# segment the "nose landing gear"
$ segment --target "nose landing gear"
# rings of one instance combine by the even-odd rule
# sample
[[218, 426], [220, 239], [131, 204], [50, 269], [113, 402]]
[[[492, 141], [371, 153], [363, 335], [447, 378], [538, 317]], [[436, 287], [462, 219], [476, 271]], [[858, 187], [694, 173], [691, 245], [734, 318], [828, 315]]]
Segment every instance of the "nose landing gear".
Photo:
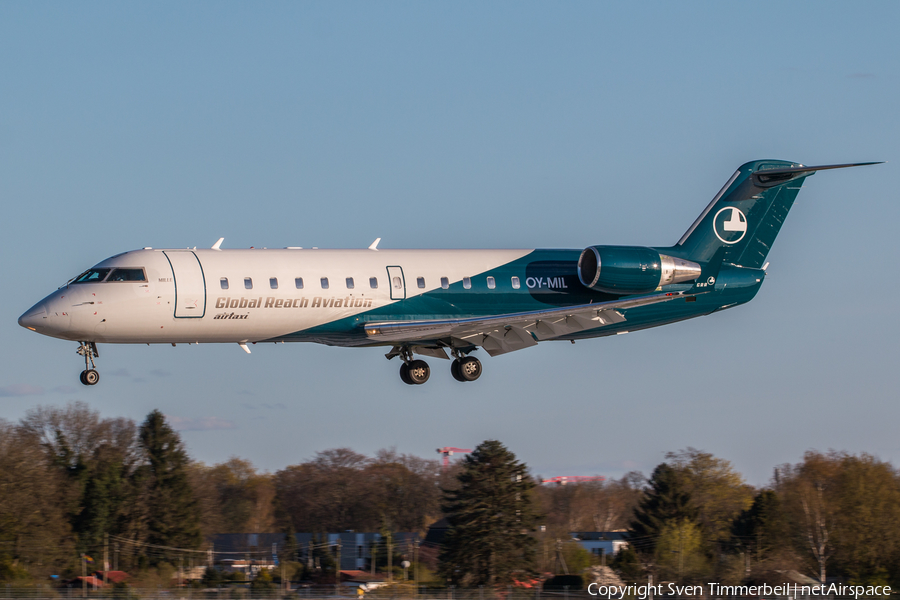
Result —
[[95, 342], [81, 342], [76, 354], [83, 356], [85, 360], [85, 369], [80, 375], [80, 380], [82, 384], [90, 386], [95, 385], [99, 382], [99, 374], [95, 367], [94, 358], [100, 356]]

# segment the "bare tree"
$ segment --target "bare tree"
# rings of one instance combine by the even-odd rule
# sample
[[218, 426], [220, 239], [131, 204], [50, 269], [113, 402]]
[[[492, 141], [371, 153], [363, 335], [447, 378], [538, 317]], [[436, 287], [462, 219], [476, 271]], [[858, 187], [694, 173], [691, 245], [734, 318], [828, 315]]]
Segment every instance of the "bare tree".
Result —
[[827, 564], [832, 552], [832, 530], [834, 526], [835, 505], [833, 496], [836, 489], [836, 479], [839, 474], [841, 465], [841, 456], [836, 453], [824, 454], [812, 451], [805, 452], [803, 462], [796, 465], [784, 465], [778, 469], [777, 491], [783, 496], [787, 510], [794, 512], [793, 522], [798, 526], [800, 536], [809, 551], [820, 582], [825, 582]]
[[824, 584], [826, 579], [826, 562], [829, 556], [829, 541], [830, 525], [823, 496], [824, 484], [820, 481], [802, 486], [805, 488], [801, 493], [800, 501], [804, 512], [806, 528], [806, 535], [810, 549], [818, 564], [820, 583]]

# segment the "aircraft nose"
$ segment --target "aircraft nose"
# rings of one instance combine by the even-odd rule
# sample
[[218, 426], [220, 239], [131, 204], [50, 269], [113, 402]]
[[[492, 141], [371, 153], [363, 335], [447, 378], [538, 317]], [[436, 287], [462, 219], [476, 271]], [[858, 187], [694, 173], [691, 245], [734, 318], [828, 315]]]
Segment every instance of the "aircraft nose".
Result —
[[30, 309], [18, 318], [18, 324], [23, 327], [36, 332], [39, 326], [43, 325], [47, 316], [47, 312], [46, 305], [42, 302], [41, 302]]

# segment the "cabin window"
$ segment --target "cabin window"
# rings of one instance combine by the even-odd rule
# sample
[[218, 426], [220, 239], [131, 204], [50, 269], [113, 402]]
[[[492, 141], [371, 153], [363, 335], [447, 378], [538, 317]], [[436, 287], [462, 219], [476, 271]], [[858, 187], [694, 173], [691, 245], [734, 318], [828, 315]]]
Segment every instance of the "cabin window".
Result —
[[421, 289], [425, 289], [425, 281], [424, 277], [418, 277], [417, 280], [417, 287]]
[[515, 276], [512, 276], [511, 279], [512, 288], [515, 289], [519, 289], [520, 287], [520, 281], [519, 277]]
[[464, 289], [471, 289], [471, 278], [469, 277], [464, 277], [463, 280], [463, 285]]
[[351, 277], [347, 277], [346, 280], [346, 288], [349, 289], [354, 289], [354, 279]]
[[487, 279], [487, 287], [490, 289], [495, 289], [496, 285], [495, 278], [492, 276], [488, 276]]
[[441, 277], [440, 282], [441, 280], [441, 286], [444, 290], [449, 288], [449, 279], [446, 277]]
[[295, 279], [295, 288], [298, 289], [303, 289], [304, 285], [302, 277], [298, 277], [296, 278]]
[[102, 268], [100, 269], [90, 269], [76, 278], [73, 283], [95, 283], [103, 281], [109, 273], [111, 269], [107, 268]]
[[147, 281], [142, 268], [115, 268], [106, 280], [108, 282], [140, 282]]
[[320, 280], [320, 284], [322, 289], [328, 289], [329, 287], [329, 282], [327, 277], [322, 277]]
[[229, 288], [229, 283], [227, 278], [226, 277], [222, 277], [221, 279], [220, 277], [220, 285], [221, 289], [226, 290], [230, 289]]
[[269, 279], [270, 288], [273, 289], [278, 289], [278, 282], [277, 278], [273, 277]]
[[378, 282], [376, 277], [370, 277], [369, 280], [370, 288], [373, 289], [377, 289], [378, 286]]
[[244, 285], [245, 289], [249, 289], [248, 290], [253, 288], [252, 280], [253, 279], [249, 277], [245, 277], [244, 280]]
[[394, 289], [401, 289], [403, 288], [403, 284], [401, 279], [399, 276], [395, 276], [394, 278], [393, 276], [392, 282]]

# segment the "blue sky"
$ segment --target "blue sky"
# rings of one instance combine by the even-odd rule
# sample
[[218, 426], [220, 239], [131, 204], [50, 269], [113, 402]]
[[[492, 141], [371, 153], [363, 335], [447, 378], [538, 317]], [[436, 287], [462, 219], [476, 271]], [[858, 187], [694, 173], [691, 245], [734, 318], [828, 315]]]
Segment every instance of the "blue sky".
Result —
[[[105, 415], [139, 419], [158, 407], [178, 424], [193, 456], [212, 464], [235, 454], [273, 471], [339, 445], [368, 453], [384, 447], [435, 458], [438, 446], [472, 447], [488, 437], [502, 440], [540, 475], [620, 475], [631, 468], [649, 472], [668, 451], [693, 446], [730, 460], [754, 485], [768, 482], [773, 465], [798, 461], [807, 448], [869, 452], [900, 465], [898, 375], [896, 243], [900, 76], [897, 3], [378, 3], [94, 3], [0, 3], [0, 256], [5, 277], [0, 312], [0, 417], [15, 420], [35, 405], [84, 400]], [[269, 246], [366, 247], [378, 236], [382, 247], [583, 247], [594, 244], [674, 244], [740, 163], [760, 157], [815, 164], [884, 159], [886, 165], [818, 174], [807, 181], [771, 253], [767, 282], [751, 304], [697, 320], [611, 339], [553, 344], [485, 360], [485, 373], [476, 384], [458, 384], [438, 361], [426, 386], [406, 387], [380, 350], [347, 350], [308, 345], [256, 346], [249, 357], [236, 346], [101, 346], [101, 384], [88, 390], [78, 383], [77, 345], [36, 335], [16, 326], [17, 316], [68, 278], [112, 254], [132, 248], [208, 246], [224, 235], [226, 247]]]

